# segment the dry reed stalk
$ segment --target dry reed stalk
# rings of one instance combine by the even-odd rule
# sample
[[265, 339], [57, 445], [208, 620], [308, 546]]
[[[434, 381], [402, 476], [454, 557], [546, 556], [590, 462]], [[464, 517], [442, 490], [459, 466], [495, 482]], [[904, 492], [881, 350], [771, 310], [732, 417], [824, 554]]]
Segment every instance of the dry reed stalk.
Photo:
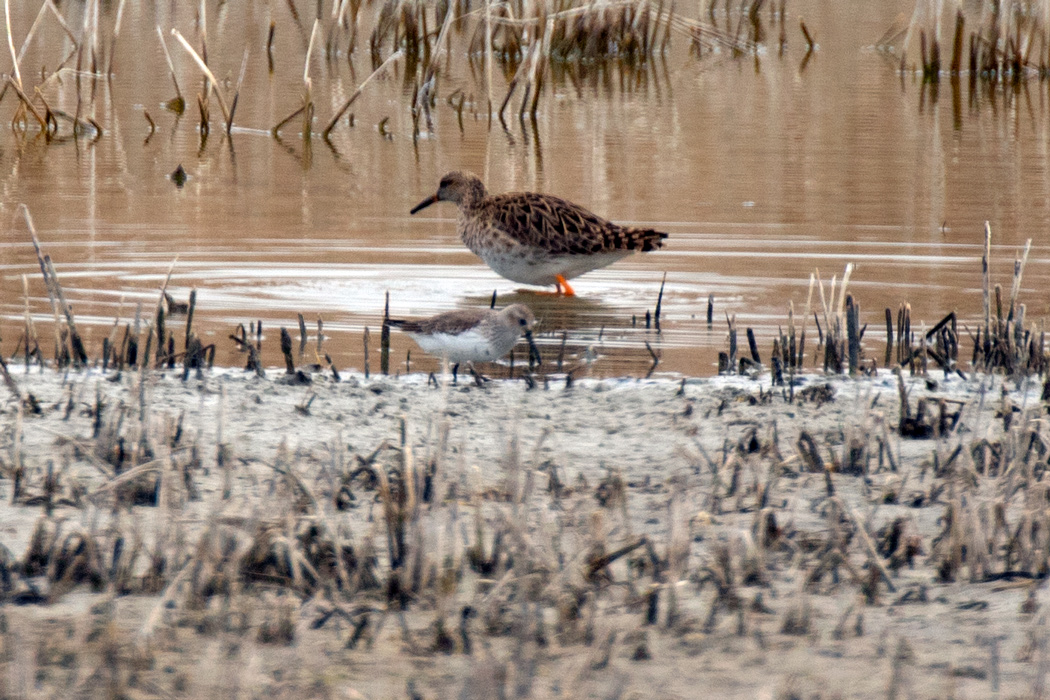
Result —
[[[29, 110], [37, 120], [41, 131], [46, 137], [50, 139], [51, 131], [48, 125], [48, 121], [43, 117], [25, 94], [20, 86], [11, 75], [6, 76], [8, 85], [14, 89], [24, 108]], [[22, 117], [23, 112], [17, 112], [12, 120], [12, 123], [19, 121]]]
[[28, 372], [30, 361], [30, 339], [37, 348], [39, 346], [34, 322], [30, 313], [29, 304], [29, 294], [28, 279], [27, 275], [23, 274], [22, 281], [24, 300], [25, 348], [26, 348], [25, 361], [26, 369]]
[[984, 231], [984, 247], [982, 259], [982, 284], [983, 300], [984, 322], [985, 346], [990, 348], [989, 337], [991, 326], [990, 271], [990, 258], [991, 232], [990, 223], [986, 220]]
[[372, 79], [383, 71], [394, 61], [403, 56], [402, 50], [398, 50], [392, 54], [361, 83], [335, 114], [322, 133], [323, 139], [328, 140], [330, 134], [342, 116], [359, 96], [363, 90]]
[[[535, 118], [538, 106], [547, 59], [550, 53], [551, 37], [553, 33], [553, 20], [548, 18], [545, 29], [542, 35], [541, 48], [535, 56], [531, 67], [528, 87], [532, 93], [532, 99], [528, 106], [530, 117]], [[522, 113], [524, 113], [525, 104], [523, 100]]]
[[303, 80], [303, 108], [304, 112], [303, 135], [303, 140], [309, 140], [311, 136], [314, 108], [312, 96], [312, 80], [309, 75], [310, 66], [313, 52], [317, 36], [320, 26], [320, 20], [316, 18], [311, 33], [304, 63]]
[[91, 34], [91, 73], [95, 76], [99, 75], [99, 70], [101, 54], [100, 25], [99, 17], [100, 11], [100, 0], [89, 0], [90, 18], [92, 31]]
[[491, 123], [491, 118], [493, 99], [493, 51], [492, 42], [493, 38], [492, 25], [492, 4], [493, 0], [485, 0], [485, 42], [486, 40], [485, 52], [486, 90], [487, 108], [487, 112], [489, 116], [489, 123]]
[[426, 67], [423, 80], [415, 97], [417, 108], [421, 106], [426, 117], [428, 129], [433, 130], [430, 108], [432, 101], [432, 96], [435, 91], [440, 70], [441, 61], [448, 54], [448, 46], [446, 38], [451, 27], [455, 13], [450, 10], [444, 16], [438, 36], [435, 41], [433, 55], [425, 63]]
[[230, 107], [229, 119], [226, 124], [226, 133], [229, 137], [232, 129], [232, 125], [239, 99], [239, 94], [245, 78], [248, 65], [249, 53], [250, 55], [249, 47], [246, 45], [243, 53], [242, 62], [235, 91]]
[[[158, 362], [166, 350], [164, 347], [165, 338], [164, 321], [164, 307], [166, 300], [167, 288], [174, 268], [178, 260], [177, 254], [169, 266], [160, 290], [154, 316], [157, 321], [156, 327], [150, 325], [147, 340], [147, 347], [149, 344], [150, 338], [155, 336], [158, 341], [157, 356]], [[149, 363], [149, 355], [148, 351], [144, 355], [144, 360], [139, 367], [145, 368]]]
[[813, 37], [810, 33], [804, 21], [800, 19], [800, 29], [803, 34], [807, 44], [807, 56], [813, 52], [816, 47], [816, 43]]
[[1007, 320], [1013, 320], [1022, 278], [1025, 266], [1031, 249], [1032, 239], [1027, 239], [1023, 253], [1020, 259], [1015, 259], [1013, 280], [1011, 290], [1009, 310], [1007, 316]]
[[[840, 317], [844, 314], [846, 305], [847, 287], [854, 267], [852, 263], [847, 263], [842, 280], [841, 287], [840, 286], [837, 308], [837, 313]], [[832, 289], [834, 292], [834, 279]]]
[[7, 41], [13, 64], [14, 82], [20, 90], [23, 86], [18, 59], [14, 46], [10, 14], [10, 0], [4, 0], [4, 7]]
[[328, 28], [325, 39], [325, 50], [326, 56], [330, 58], [335, 51], [335, 46], [337, 38], [343, 27], [343, 21], [347, 10], [348, 0], [335, 0], [332, 4], [329, 20]]
[[849, 375], [855, 376], [859, 370], [860, 348], [860, 339], [859, 306], [854, 300], [851, 294], [846, 297], [846, 313]]
[[[55, 367], [65, 367], [69, 365], [71, 359], [65, 339], [68, 337], [68, 329], [63, 329], [62, 326], [59, 313], [59, 305], [53, 302], [52, 306], [53, 318], [52, 327], [55, 358]], [[43, 260], [43, 266], [50, 272], [49, 260], [45, 257]], [[52, 288], [53, 290], [53, 281], [51, 281]], [[50, 282], [45, 281], [46, 285]]]
[[275, 67], [273, 56], [273, 45], [275, 37], [275, 32], [276, 26], [275, 21], [271, 19], [269, 29], [267, 40], [266, 50], [268, 62], [269, 73], [272, 75]]
[[[6, 363], [0, 354], [0, 374], [9, 390], [19, 401], [22, 406], [28, 404], [28, 394], [24, 393], [12, 377], [9, 371]], [[19, 452], [16, 447], [12, 452]]]
[[110, 41], [109, 52], [106, 73], [111, 76], [113, 72], [113, 64], [114, 60], [116, 43], [119, 37], [122, 24], [124, 10], [125, 4], [125, 0], [120, 0], [118, 5], [116, 19], [114, 25], [113, 33]]
[[305, 106], [300, 106], [290, 114], [283, 119], [273, 127], [271, 128], [270, 133], [273, 138], [279, 138], [279, 133], [281, 128], [292, 121], [294, 119], [305, 112]]
[[78, 118], [81, 113], [82, 105], [82, 84], [81, 79], [85, 72], [85, 51], [91, 49], [87, 46], [90, 37], [91, 17], [91, 6], [94, 0], [88, 0], [83, 10], [81, 28], [80, 32], [81, 40], [78, 46], [76, 65], [76, 86], [77, 100], [76, 115]]
[[953, 41], [953, 48], [952, 57], [950, 65], [950, 74], [953, 76], [958, 76], [961, 68], [963, 49], [963, 43], [965, 28], [965, 19], [961, 9], [957, 11], [956, 18], [955, 31]]
[[64, 313], [67, 323], [70, 336], [70, 343], [75, 361], [79, 367], [87, 364], [87, 356], [80, 337], [77, 331], [72, 309], [66, 302], [56, 273], [49, 257], [43, 255], [30, 212], [26, 204], [20, 204], [20, 211], [30, 233], [42, 272], [52, 303], [53, 310], [57, 316], [59, 308]]
[[[206, 64], [208, 59], [207, 50], [207, 9], [206, 0], [199, 0], [197, 8], [195, 27], [196, 26], [201, 46], [201, 55], [202, 59]], [[211, 77], [206, 76], [217, 88], [218, 86]], [[204, 90], [207, 92], [207, 85]]]
[[[520, 63], [516, 72], [509, 84], [507, 93], [498, 111], [498, 118], [505, 128], [506, 124], [503, 115], [506, 108], [516, 90], [526, 66], [531, 65], [532, 61], [532, 56], [537, 50], [537, 46], [531, 45], [525, 59]], [[523, 101], [523, 109], [524, 107], [524, 99]]]
[[805, 309], [802, 320], [797, 358], [797, 367], [802, 368], [804, 364], [804, 349], [806, 330], [808, 319], [812, 312], [812, 303], [814, 286], [816, 282], [815, 274], [811, 273]]
[[[824, 326], [827, 332], [830, 332], [830, 317], [828, 304], [825, 296], [823, 284], [818, 270], [815, 270], [816, 281], [822, 307], [824, 322]], [[832, 291], [834, 288], [834, 276], [832, 282]]]
[[369, 350], [370, 332], [368, 327], [366, 326], [363, 333], [363, 362], [365, 379], [368, 379], [370, 374], [369, 357]]
[[231, 118], [230, 112], [222, 93], [219, 89], [219, 84], [214, 75], [202, 57], [193, 48], [177, 29], [173, 28], [171, 33], [180, 43], [183, 47], [190, 55], [208, 80], [205, 94], [203, 99], [207, 100], [213, 90], [220, 105], [225, 122], [230, 122]]
[[382, 374], [389, 375], [390, 328], [389, 300], [390, 298], [389, 291], [387, 291], [385, 297], [384, 313], [381, 331], [381, 352], [380, 356], [381, 370]]
[[156, 32], [164, 53], [170, 75], [176, 91], [176, 98], [165, 105], [180, 115], [184, 111], [185, 105], [185, 100], [179, 85], [173, 61], [160, 26], [156, 24]]

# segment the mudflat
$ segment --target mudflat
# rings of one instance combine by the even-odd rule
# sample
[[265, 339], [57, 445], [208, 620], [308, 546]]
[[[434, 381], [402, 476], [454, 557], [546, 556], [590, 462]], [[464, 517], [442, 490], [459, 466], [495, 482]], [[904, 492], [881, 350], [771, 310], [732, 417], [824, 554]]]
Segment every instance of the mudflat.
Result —
[[1044, 692], [1048, 658], [1045, 585], [1050, 539], [1045, 478], [1050, 442], [1041, 384], [978, 374], [969, 379], [804, 376], [793, 390], [748, 378], [544, 381], [428, 382], [426, 377], [315, 376], [308, 386], [223, 369], [183, 381], [179, 373], [26, 370], [10, 368], [18, 388], [5, 389], [0, 407], [1, 675], [5, 696], [441, 698], [693, 698], [1037, 697]]

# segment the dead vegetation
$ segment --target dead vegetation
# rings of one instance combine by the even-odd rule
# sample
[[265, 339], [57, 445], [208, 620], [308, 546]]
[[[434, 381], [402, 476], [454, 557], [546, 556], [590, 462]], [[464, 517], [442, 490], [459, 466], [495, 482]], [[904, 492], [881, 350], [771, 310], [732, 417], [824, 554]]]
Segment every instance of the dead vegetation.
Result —
[[[11, 497], [7, 509], [34, 522], [24, 550], [0, 549], [0, 592], [6, 605], [61, 605], [76, 590], [97, 596], [92, 612], [71, 616], [69, 636], [42, 640], [29, 657], [48, 688], [66, 684], [77, 693], [162, 687], [176, 697], [215, 691], [217, 679], [167, 673], [172, 658], [198, 658], [186, 645], [227, 644], [231, 659], [287, 669], [273, 649], [324, 647], [327, 659], [389, 653], [465, 660], [451, 687], [425, 675], [411, 681], [441, 695], [455, 687], [517, 690], [521, 698], [550, 693], [548, 666], [563, 657], [588, 659], [564, 681], [581, 693], [608, 668], [685, 658], [690, 649], [740, 643], [752, 648], [793, 647], [795, 640], [868, 638], [871, 624], [898, 606], [931, 604], [932, 590], [945, 583], [1039, 582], [1050, 560], [1042, 483], [1050, 452], [1044, 404], [1019, 398], [1000, 380], [985, 379], [972, 398], [956, 400], [911, 382], [906, 392], [845, 398], [841, 385], [816, 385], [797, 394], [802, 415], [796, 422], [759, 411], [783, 398], [757, 396], [743, 383], [712, 397], [702, 385], [662, 385], [679, 407], [667, 415], [680, 446], [674, 463], [653, 463], [648, 473], [567, 465], [545, 449], [546, 433], [507, 433], [480, 480], [453, 448], [453, 412], [435, 411], [425, 423], [405, 416], [397, 432], [373, 444], [339, 432], [321, 446], [279, 444], [273, 453], [233, 453], [227, 434], [240, 418], [218, 415], [224, 427], [208, 439], [190, 414], [160, 410], [153, 397], [177, 384], [146, 370], [113, 382], [56, 377], [38, 416], [29, 416], [17, 400], [6, 403], [0, 436], [0, 473]], [[947, 416], [926, 434], [906, 433], [901, 415], [917, 416], [912, 392]], [[279, 685], [290, 694], [321, 681], [321, 659]], [[49, 452], [26, 447], [43, 425], [68, 424]], [[818, 428], [813, 418], [844, 403], [868, 408]], [[133, 601], [147, 609], [129, 622], [114, 610]], [[719, 445], [703, 430], [714, 421], [730, 429]], [[828, 602], [853, 600], [839, 615], [827, 616]], [[8, 625], [6, 644], [31, 631]], [[487, 680], [475, 673], [486, 662], [495, 670]]]
[[[192, 29], [174, 27], [181, 13], [175, 13], [153, 26], [165, 63], [147, 68], [166, 73], [175, 93], [163, 106], [180, 117], [196, 103], [196, 128], [203, 147], [214, 126], [230, 137], [247, 73], [263, 66], [271, 76], [290, 65], [301, 66], [302, 98], [286, 117], [267, 127], [275, 139], [298, 117], [302, 141], [309, 143], [317, 116], [325, 120], [322, 135], [331, 147], [330, 135], [373, 77], [401, 79], [418, 136], [420, 116], [428, 130], [443, 82], [450, 97], [460, 93], [459, 119], [468, 94], [475, 113], [503, 117], [513, 96], [521, 94], [518, 114], [535, 116], [544, 88], [553, 81], [572, 81], [578, 89], [590, 75], [656, 76], [655, 64], [664, 60], [674, 37], [686, 42], [697, 59], [715, 54], [758, 59], [759, 50], [775, 35], [781, 57], [787, 46], [784, 2], [756, 2], [723, 8], [713, 1], [697, 17], [672, 2], [560, 0], [552, 5], [523, 0], [504, 3], [437, 0], [431, 2], [335, 0], [319, 4], [310, 19], [289, 3], [287, 13], [253, 2], [243, 36], [215, 30], [228, 22], [228, 9], [201, 2], [192, 7]], [[10, 125], [24, 139], [41, 137], [47, 141], [95, 141], [106, 136], [100, 87], [113, 77], [119, 46], [137, 40], [141, 32], [121, 33], [121, 26], [136, 9], [96, 0], [68, 7], [46, 0], [28, 28], [12, 24], [10, 2], [5, 3], [5, 30], [12, 65], [0, 91], [0, 102], [9, 94], [14, 102]], [[314, 95], [343, 92], [344, 81], [357, 86], [331, 115], [321, 114]], [[300, 36], [302, 53], [277, 50], [274, 46], [285, 36]], [[367, 56], [372, 72], [363, 82], [355, 77], [355, 60]], [[152, 55], [155, 46], [135, 46], [124, 50], [137, 57]], [[29, 57], [45, 65], [40, 71], [23, 69]], [[802, 23], [809, 58], [815, 44]], [[144, 115], [152, 137], [157, 125], [146, 109]], [[253, 23], [257, 15], [269, 17], [268, 26]], [[76, 82], [74, 92], [63, 88], [70, 77]], [[201, 85], [195, 93], [184, 88], [193, 81]]]
[[[883, 367], [898, 376], [902, 400], [901, 431], [924, 437], [942, 433], [958, 420], [958, 409], [942, 401], [934, 411], [922, 400], [914, 416], [909, 408], [901, 375], [920, 376], [935, 384], [935, 372], [939, 370], [944, 380], [969, 377], [960, 362], [960, 349], [967, 335], [972, 348], [970, 370], [974, 374], [1001, 374], [1019, 381], [1042, 383], [1044, 401], [1050, 397], [1050, 356], [1044, 324], [1026, 321], [1026, 305], [1020, 299], [1024, 270], [1031, 248], [1031, 239], [1016, 258], [1008, 297], [1001, 284], [993, 282], [990, 272], [992, 230], [986, 222], [984, 233], [984, 252], [981, 260], [983, 312], [972, 329], [960, 322], [958, 313], [953, 310], [927, 330], [924, 323], [917, 331], [912, 324], [910, 303], [902, 302], [895, 313], [889, 308], [885, 309], [886, 340]], [[840, 284], [834, 275], [826, 289], [818, 271], [811, 276], [808, 296], [801, 323], [797, 322], [793, 302], [788, 308], [787, 329], [774, 339], [769, 369], [774, 387], [784, 387], [786, 399], [794, 401], [795, 374], [806, 370], [806, 343], [807, 321], [812, 311], [817, 340], [811, 355], [811, 370], [854, 376], [878, 376], [878, 359], [867, 356], [864, 338], [868, 325], [861, 321], [860, 302], [846, 291], [854, 268], [847, 264]], [[765, 370], [753, 331], [747, 328], [749, 356], [739, 356], [735, 318], [728, 318], [728, 351], [719, 353], [719, 374], [758, 374]], [[815, 292], [821, 306], [813, 311]]]
[[881, 49], [898, 57], [901, 71], [917, 69], [925, 82], [936, 83], [945, 75], [956, 81], [963, 75], [968, 76], [972, 88], [979, 82], [986, 85], [1015, 85], [1029, 78], [1045, 79], [1050, 72], [1050, 15], [1045, 4], [1018, 1], [973, 5], [918, 0], [908, 21], [900, 20], [888, 29], [877, 45]]

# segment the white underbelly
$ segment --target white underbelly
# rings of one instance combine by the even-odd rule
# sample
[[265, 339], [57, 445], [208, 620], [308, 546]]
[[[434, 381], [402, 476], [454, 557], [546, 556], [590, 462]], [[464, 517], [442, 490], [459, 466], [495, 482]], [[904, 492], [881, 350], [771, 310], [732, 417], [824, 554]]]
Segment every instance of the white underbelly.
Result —
[[517, 339], [511, 338], [509, 342], [498, 339], [494, 342], [480, 332], [474, 331], [467, 331], [454, 335], [441, 333], [429, 335], [413, 333], [409, 334], [425, 353], [439, 357], [447, 357], [450, 363], [473, 362], [484, 362], [497, 360], [510, 351]]
[[592, 270], [607, 266], [629, 255], [632, 251], [618, 251], [603, 253], [556, 256], [511, 251], [479, 254], [489, 267], [502, 276], [518, 283], [536, 285], [555, 285], [557, 275], [571, 279]]

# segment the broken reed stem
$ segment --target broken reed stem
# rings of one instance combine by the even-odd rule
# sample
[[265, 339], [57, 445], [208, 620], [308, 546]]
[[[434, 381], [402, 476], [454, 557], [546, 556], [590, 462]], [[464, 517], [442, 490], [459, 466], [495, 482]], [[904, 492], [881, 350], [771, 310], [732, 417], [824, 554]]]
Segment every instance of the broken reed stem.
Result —
[[75, 361], [78, 366], [86, 365], [88, 360], [81, 338], [77, 331], [71, 306], [66, 301], [53, 264], [49, 256], [45, 256], [44, 259], [62, 310], [66, 318], [70, 334], [70, 343]]
[[304, 62], [303, 81], [304, 85], [308, 85], [311, 81], [309, 73], [312, 55], [316, 41], [316, 39], [319, 29], [320, 23], [320, 19], [315, 19], [311, 33]]
[[290, 114], [273, 127], [270, 131], [272, 137], [277, 138], [279, 134], [280, 129], [305, 111], [305, 106], [300, 106]]
[[842, 316], [846, 308], [847, 287], [852, 273], [853, 267], [853, 263], [847, 263], [839, 292], [838, 305], [838, 315]]
[[20, 210], [30, 233], [35, 250], [56, 319], [60, 308], [65, 315], [70, 334], [70, 342], [77, 367], [87, 363], [87, 357], [81, 340], [76, 328], [72, 310], [66, 302], [57, 275], [49, 258], [43, 255], [30, 212], [26, 204], [20, 204]]
[[364, 373], [365, 379], [368, 379], [370, 374], [369, 353], [370, 332], [368, 327], [366, 326], [363, 333], [363, 357]]
[[186, 328], [185, 337], [185, 343], [184, 348], [188, 350], [192, 334], [192, 326], [194, 315], [197, 295], [195, 287], [190, 292], [187, 310]]
[[99, 74], [100, 56], [101, 52], [100, 43], [99, 23], [100, 0], [89, 0], [90, 16], [90, 20], [92, 29], [90, 46], [91, 52], [91, 59], [90, 66], [94, 78]]
[[1031, 249], [1032, 239], [1027, 239], [1023, 254], [1020, 259], [1015, 259], [1013, 280], [1010, 299], [1009, 309], [1007, 317], [1007, 321], [1014, 320], [1017, 298], [1020, 290], [1021, 282], [1025, 266]]
[[381, 330], [381, 354], [380, 358], [381, 364], [381, 372], [385, 375], [389, 374], [390, 327], [389, 304], [389, 290], [386, 295], [383, 320]]
[[231, 133], [233, 120], [239, 99], [239, 94], [245, 78], [248, 65], [248, 61], [250, 52], [249, 48], [246, 44], [242, 59], [242, 63], [237, 83], [232, 102], [231, 102], [229, 118], [226, 124], [226, 132], [228, 136]]
[[196, 26], [201, 47], [201, 52], [202, 60], [207, 63], [208, 54], [207, 49], [207, 5], [206, 0], [199, 0], [198, 5], [196, 21], [195, 26]]
[[827, 302], [825, 295], [822, 281], [819, 273], [819, 269], [815, 270], [816, 281], [822, 307], [824, 322], [824, 327], [826, 331], [830, 332], [829, 311]]
[[950, 75], [955, 76], [959, 76], [962, 59], [965, 22], [964, 16], [961, 9], [957, 11], [954, 37], [953, 40], [953, 52], [950, 67]]
[[991, 232], [990, 223], [986, 220], [984, 232], [985, 230], [984, 250], [982, 260], [982, 281], [984, 322], [985, 338], [990, 331], [991, 319], [990, 282], [990, 246], [992, 233]]
[[[177, 254], [169, 266], [169, 267], [162, 285], [160, 291], [155, 311], [154, 317], [157, 321], [156, 327], [152, 326], [148, 326], [147, 345], [147, 349], [152, 337], [156, 336], [158, 341], [157, 356], [158, 361], [166, 351], [165, 344], [163, 321], [164, 317], [164, 306], [167, 289], [174, 267], [179, 259]], [[139, 366], [144, 369], [149, 365], [149, 349], [143, 355], [143, 359]]]
[[20, 85], [11, 76], [7, 76], [7, 82], [15, 91], [17, 95], [26, 108], [30, 110], [39, 123], [42, 133], [49, 136], [51, 133], [46, 120], [41, 115], [23, 91]]
[[847, 338], [848, 348], [848, 364], [850, 376], [855, 376], [859, 368], [860, 346], [859, 323], [859, 306], [855, 301], [851, 295], [847, 295], [846, 302]]
[[746, 334], [751, 358], [755, 363], [757, 365], [761, 365], [760, 353], [759, 352], [753, 328], [749, 327], [746, 330]]
[[[170, 33], [181, 43], [184, 48], [191, 56], [208, 79], [209, 82], [207, 92], [209, 95], [213, 91], [217, 98], [224, 117], [224, 121], [228, 123], [231, 119], [230, 112], [222, 93], [219, 89], [220, 84], [216, 79], [214, 75], [206, 63], [177, 29], [173, 28]], [[206, 94], [205, 99], [209, 96]]]
[[[342, 116], [359, 96], [363, 90], [372, 80], [377, 75], [386, 69], [391, 62], [399, 58], [403, 55], [403, 51], [399, 49], [391, 55], [357, 87], [350, 97], [344, 103], [336, 113], [323, 131], [322, 136], [327, 140], [331, 131], [332, 131]], [[274, 129], [275, 131], [280, 125]]]
[[485, 53], [486, 82], [487, 90], [486, 94], [487, 102], [487, 112], [491, 121], [493, 86], [493, 81], [492, 72], [493, 68], [492, 31], [492, 0], [485, 0], [485, 38], [486, 42]]
[[273, 74], [275, 66], [273, 56], [273, 45], [275, 37], [275, 21], [271, 19], [269, 29], [266, 49], [268, 61], [269, 73]]
[[30, 313], [29, 302], [29, 295], [28, 276], [23, 273], [22, 277], [24, 300], [25, 346], [25, 363], [27, 371], [29, 367], [31, 355], [30, 346], [30, 340], [32, 340], [34, 346], [39, 348], [39, 342], [37, 336], [34, 322]]
[[800, 29], [804, 36], [807, 43], [807, 55], [815, 50], [815, 41], [808, 29], [804, 21], [800, 19]]
[[816, 281], [815, 275], [811, 272], [809, 287], [807, 295], [807, 300], [803, 317], [800, 334], [800, 342], [797, 357], [797, 366], [802, 368], [804, 360], [803, 354], [804, 350], [803, 345], [809, 316], [811, 315], [812, 307], [813, 292]]
[[5, 384], [13, 395], [21, 402], [25, 402], [26, 397], [18, 385], [10, 374], [2, 355], [0, 355], [0, 375], [1, 373]]
[[159, 25], [156, 25], [156, 31], [164, 53], [165, 57], [174, 86], [179, 103], [184, 105], [185, 101], [179, 85], [172, 58], [162, 31]]
[[890, 367], [892, 358], [893, 340], [893, 322], [892, 313], [889, 307], [885, 307], [885, 313], [886, 329], [887, 337], [884, 363], [887, 368]]
[[662, 303], [667, 274], [665, 272], [662, 280], [654, 313], [654, 323], [655, 329], [659, 334], [660, 330], [660, 322]]
[[315, 19], [307, 49], [304, 65], [303, 78], [303, 107], [304, 119], [302, 135], [304, 140], [308, 140], [311, 134], [314, 111], [314, 107], [312, 97], [312, 80], [309, 75], [310, 66], [313, 52], [320, 25], [320, 19]]

